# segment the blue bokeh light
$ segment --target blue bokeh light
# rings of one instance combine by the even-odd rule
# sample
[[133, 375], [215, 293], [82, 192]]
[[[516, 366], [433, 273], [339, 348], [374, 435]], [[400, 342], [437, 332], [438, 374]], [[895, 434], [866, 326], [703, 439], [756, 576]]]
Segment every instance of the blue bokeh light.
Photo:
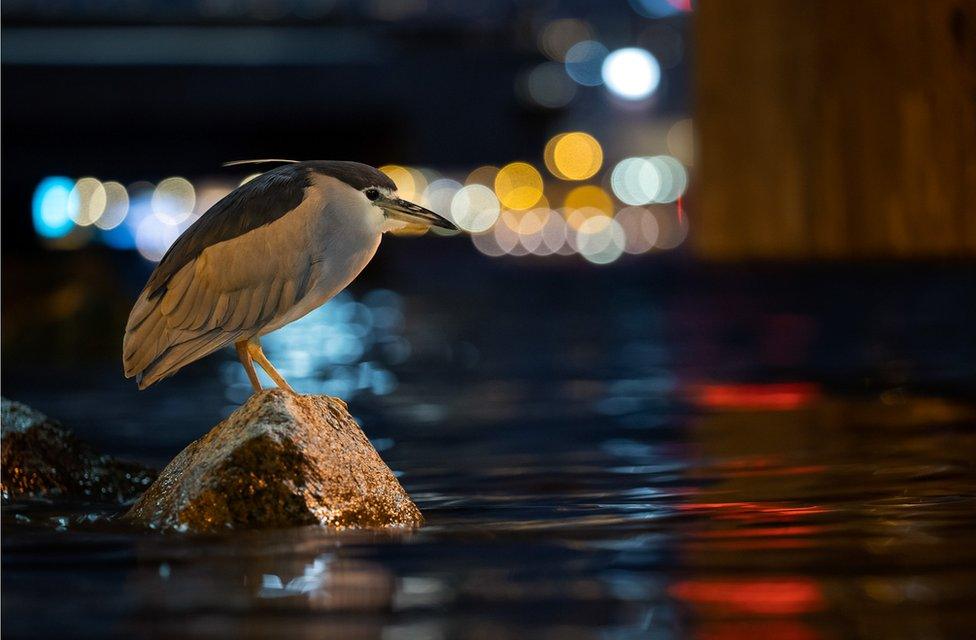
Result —
[[603, 81], [601, 70], [604, 60], [610, 51], [600, 42], [590, 40], [586, 40], [577, 43], [568, 50], [565, 57], [565, 66], [567, 74], [580, 85], [587, 86], [599, 86]]
[[100, 230], [99, 237], [105, 244], [115, 249], [126, 250], [135, 249], [136, 245], [134, 236], [132, 231], [126, 224], [120, 224], [108, 230]]
[[35, 231], [44, 238], [54, 239], [66, 236], [72, 229], [74, 225], [69, 214], [69, 205], [70, 195], [74, 185], [74, 181], [64, 176], [51, 176], [43, 179], [36, 188], [32, 201], [32, 215]]

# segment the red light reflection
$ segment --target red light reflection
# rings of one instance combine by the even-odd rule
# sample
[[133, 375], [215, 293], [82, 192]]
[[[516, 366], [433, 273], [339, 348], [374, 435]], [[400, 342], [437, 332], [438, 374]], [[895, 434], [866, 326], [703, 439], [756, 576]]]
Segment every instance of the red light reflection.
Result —
[[716, 511], [708, 517], [717, 520], [725, 519], [730, 520], [740, 520], [749, 522], [762, 521], [791, 521], [803, 516], [824, 514], [830, 511], [820, 506], [793, 506], [747, 502], [724, 502], [720, 503], [686, 503], [675, 506], [680, 511]]
[[668, 589], [671, 596], [696, 606], [711, 609], [724, 614], [776, 615], [789, 616], [815, 612], [824, 608], [824, 598], [819, 584], [811, 579], [803, 577], [789, 577], [746, 580], [712, 580], [692, 579], [677, 582]]
[[796, 382], [792, 383], [748, 384], [704, 384], [693, 390], [693, 400], [700, 407], [715, 410], [793, 410], [807, 407], [820, 398], [821, 394], [819, 386], [813, 383]]

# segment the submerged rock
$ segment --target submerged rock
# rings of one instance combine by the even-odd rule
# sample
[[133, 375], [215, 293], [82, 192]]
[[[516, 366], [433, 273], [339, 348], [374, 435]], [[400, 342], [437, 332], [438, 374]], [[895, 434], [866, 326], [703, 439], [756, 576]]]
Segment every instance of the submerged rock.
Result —
[[37, 498], [81, 498], [96, 501], [126, 502], [133, 499], [143, 492], [155, 476], [155, 472], [138, 464], [119, 461], [97, 452], [55, 421], [26, 405], [3, 398], [0, 404], [0, 489], [4, 501]]
[[423, 523], [422, 515], [360, 429], [341, 400], [326, 396], [300, 396], [274, 388], [255, 394], [242, 407], [200, 439], [189, 445], [161, 472], [160, 476], [124, 518], [131, 522], [153, 528], [205, 532], [234, 528], [269, 528], [313, 524], [342, 528], [416, 527]]

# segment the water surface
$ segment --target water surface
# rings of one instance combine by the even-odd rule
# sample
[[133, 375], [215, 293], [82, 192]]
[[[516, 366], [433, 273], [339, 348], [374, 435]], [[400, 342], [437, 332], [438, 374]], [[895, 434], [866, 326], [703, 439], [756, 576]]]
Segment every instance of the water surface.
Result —
[[[887, 271], [850, 274], [671, 273], [649, 284], [646, 274], [611, 271], [570, 279], [563, 273], [499, 271], [470, 287], [361, 287], [266, 345], [301, 391], [343, 394], [380, 452], [428, 518], [419, 532], [331, 532], [310, 528], [201, 537], [125, 531], [112, 520], [117, 507], [52, 503], [8, 505], [3, 512], [3, 623], [8, 637], [583, 638], [955, 638], [971, 636], [976, 624], [976, 417], [972, 404], [975, 315], [960, 302], [972, 279]], [[107, 451], [160, 466], [247, 396], [246, 382], [229, 354], [222, 354], [141, 395], [119, 378], [113, 361], [58, 368], [21, 366], [5, 373], [5, 393], [57, 417]]]

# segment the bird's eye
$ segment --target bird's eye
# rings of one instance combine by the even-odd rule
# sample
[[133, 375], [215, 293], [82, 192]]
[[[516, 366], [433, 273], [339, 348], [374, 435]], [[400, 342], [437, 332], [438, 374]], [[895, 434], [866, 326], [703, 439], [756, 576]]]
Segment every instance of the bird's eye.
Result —
[[380, 193], [377, 189], [373, 188], [369, 188], [364, 191], [365, 196], [371, 201], [375, 201], [380, 197]]

